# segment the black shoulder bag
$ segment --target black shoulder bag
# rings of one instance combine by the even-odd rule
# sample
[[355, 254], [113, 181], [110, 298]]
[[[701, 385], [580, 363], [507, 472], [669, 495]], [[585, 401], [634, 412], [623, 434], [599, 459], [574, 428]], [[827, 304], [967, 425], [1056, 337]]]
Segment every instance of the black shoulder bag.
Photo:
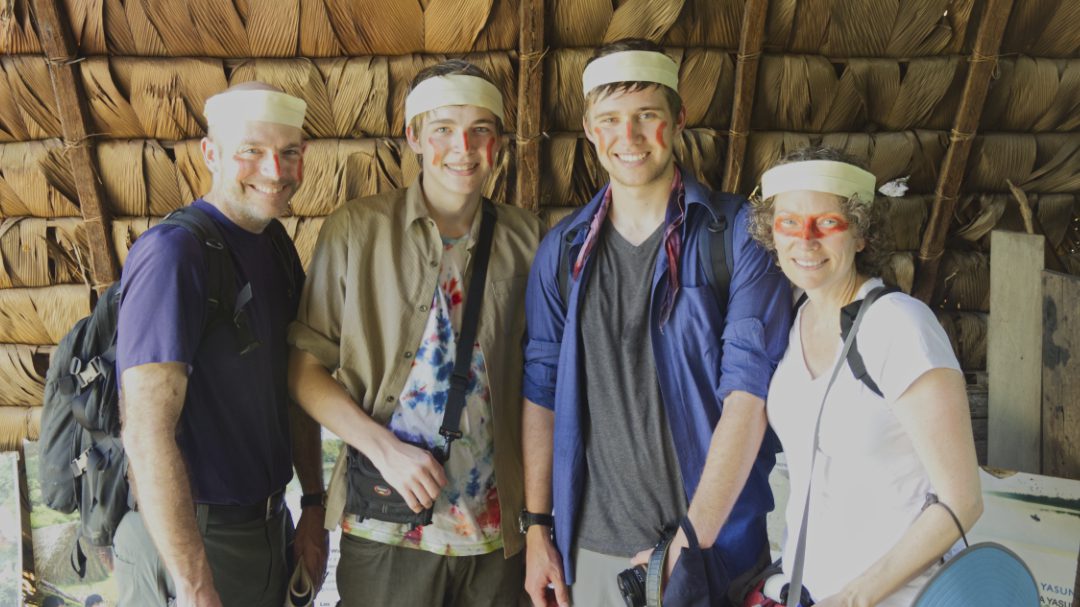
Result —
[[[437, 448], [429, 451], [441, 465], [449, 460], [451, 446], [454, 440], [461, 438], [460, 419], [465, 406], [466, 390], [481, 307], [483, 302], [488, 264], [490, 256], [496, 213], [493, 203], [485, 199], [482, 203], [482, 216], [477, 245], [462, 318], [462, 323], [456, 346], [455, 362], [439, 434], [446, 439], [445, 449]], [[427, 508], [418, 513], [409, 508], [403, 497], [386, 481], [370, 459], [349, 445], [347, 465], [348, 490], [345, 511], [364, 519], [369, 518], [395, 523], [421, 526], [431, 524], [433, 508]], [[426, 445], [413, 445], [426, 449]]]

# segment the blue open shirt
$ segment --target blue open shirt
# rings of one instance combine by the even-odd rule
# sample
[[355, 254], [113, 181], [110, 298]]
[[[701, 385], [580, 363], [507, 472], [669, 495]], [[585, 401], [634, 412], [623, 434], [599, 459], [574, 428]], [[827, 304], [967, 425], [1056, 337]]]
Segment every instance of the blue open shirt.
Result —
[[[681, 229], [680, 287], [670, 317], [662, 330], [659, 325], [660, 303], [670, 286], [665, 276], [670, 267], [664, 246], [660, 248], [653, 273], [650, 309], [653, 353], [662, 396], [688, 502], [694, 494], [702, 474], [713, 431], [721, 415], [725, 396], [737, 389], [765, 399], [772, 373], [786, 349], [792, 314], [790, 285], [764, 249], [749, 237], [746, 205], [737, 213], [733, 242], [734, 260], [726, 319], [706, 278], [697, 241], [699, 221], [711, 221], [720, 213], [709, 201], [711, 192], [683, 171], [687, 215]], [[532, 267], [526, 294], [527, 333], [523, 393], [532, 402], [554, 411], [553, 494], [556, 544], [562, 556], [566, 581], [573, 583], [572, 549], [586, 470], [583, 434], [586, 414], [580, 322], [582, 286], [587, 281], [592, 266], [587, 258], [578, 279], [571, 279], [567, 305], [563, 303], [558, 284], [560, 242], [569, 238], [571, 259], [575, 259], [605, 192], [601, 190], [590, 203], [561, 221], [543, 238]], [[769, 430], [745, 486], [711, 550], [705, 552], [710, 588], [725, 593], [728, 581], [751, 568], [768, 545], [765, 516], [774, 506], [768, 481], [778, 443]], [[634, 444], [636, 437], [627, 437], [627, 449], [659, 447]]]

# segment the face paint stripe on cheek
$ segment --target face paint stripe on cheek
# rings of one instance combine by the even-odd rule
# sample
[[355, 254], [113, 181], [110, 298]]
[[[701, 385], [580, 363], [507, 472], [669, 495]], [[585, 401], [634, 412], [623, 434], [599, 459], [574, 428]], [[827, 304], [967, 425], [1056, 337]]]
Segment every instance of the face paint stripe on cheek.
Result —
[[442, 146], [437, 145], [434, 137], [429, 137], [428, 143], [432, 148], [434, 150], [431, 161], [433, 166], [437, 166], [441, 165], [443, 158], [445, 154], [444, 150], [440, 149]]
[[608, 144], [600, 128], [595, 126], [593, 129], [593, 133], [597, 139], [598, 152], [602, 155], [606, 153], [608, 146]]
[[279, 155], [273, 152], [272, 157], [274, 165], [275, 175], [281, 176], [280, 160]]
[[[784, 215], [775, 219], [773, 227], [775, 232], [782, 235], [807, 240], [812, 239], [823, 238], [827, 236], [844, 232], [849, 228], [849, 223], [840, 215], [835, 213], [805, 216], [798, 215]], [[821, 226], [820, 223], [825, 220], [830, 220], [834, 222], [833, 226]], [[796, 222], [795, 226], [788, 226], [783, 223], [788, 220]]]
[[493, 150], [495, 142], [495, 137], [491, 137], [487, 142], [485, 151], [486, 153], [486, 159], [488, 166], [493, 166], [493, 162], [494, 154]]
[[668, 125], [667, 121], [662, 121], [657, 128], [655, 136], [658, 145], [663, 149], [667, 149], [667, 144], [664, 137], [665, 131]]

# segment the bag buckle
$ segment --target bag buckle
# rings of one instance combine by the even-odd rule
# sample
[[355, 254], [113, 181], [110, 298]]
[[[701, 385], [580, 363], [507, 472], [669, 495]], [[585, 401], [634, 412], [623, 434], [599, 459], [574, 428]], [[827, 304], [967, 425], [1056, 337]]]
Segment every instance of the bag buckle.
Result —
[[99, 378], [102, 374], [102, 363], [100, 357], [95, 357], [90, 360], [84, 366], [81, 360], [77, 358], [73, 358], [69, 367], [69, 371], [75, 378], [80, 390], [84, 390], [88, 386]]
[[76, 458], [70, 462], [69, 467], [72, 473], [73, 477], [77, 478], [83, 474], [88, 466], [90, 449], [83, 452]]

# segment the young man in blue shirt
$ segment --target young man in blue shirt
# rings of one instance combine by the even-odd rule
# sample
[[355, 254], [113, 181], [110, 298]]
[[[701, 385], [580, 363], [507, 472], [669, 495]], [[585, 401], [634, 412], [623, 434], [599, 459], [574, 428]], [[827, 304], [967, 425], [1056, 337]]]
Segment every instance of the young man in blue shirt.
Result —
[[531, 272], [526, 298], [527, 330], [524, 389], [523, 446], [526, 469], [526, 588], [535, 606], [576, 604], [602, 607], [623, 605], [615, 579], [620, 570], [644, 561], [661, 534], [686, 518], [703, 550], [682, 552], [693, 541], [680, 529], [666, 559], [667, 595], [707, 597], [709, 605], [728, 605], [730, 589], [769, 560], [765, 516], [774, 507], [767, 477], [773, 465], [775, 443], [767, 429], [764, 402], [770, 377], [786, 346], [791, 314], [791, 289], [766, 252], [748, 236], [746, 209], [738, 211], [733, 227], [733, 262], [728, 301], [720, 302], [706, 277], [699, 226], [722, 217], [714, 195], [674, 161], [673, 147], [685, 125], [676, 64], [650, 42], [624, 41], [600, 48], [584, 71], [586, 110], [583, 127], [611, 181], [590, 202], [557, 225], [542, 242]]

